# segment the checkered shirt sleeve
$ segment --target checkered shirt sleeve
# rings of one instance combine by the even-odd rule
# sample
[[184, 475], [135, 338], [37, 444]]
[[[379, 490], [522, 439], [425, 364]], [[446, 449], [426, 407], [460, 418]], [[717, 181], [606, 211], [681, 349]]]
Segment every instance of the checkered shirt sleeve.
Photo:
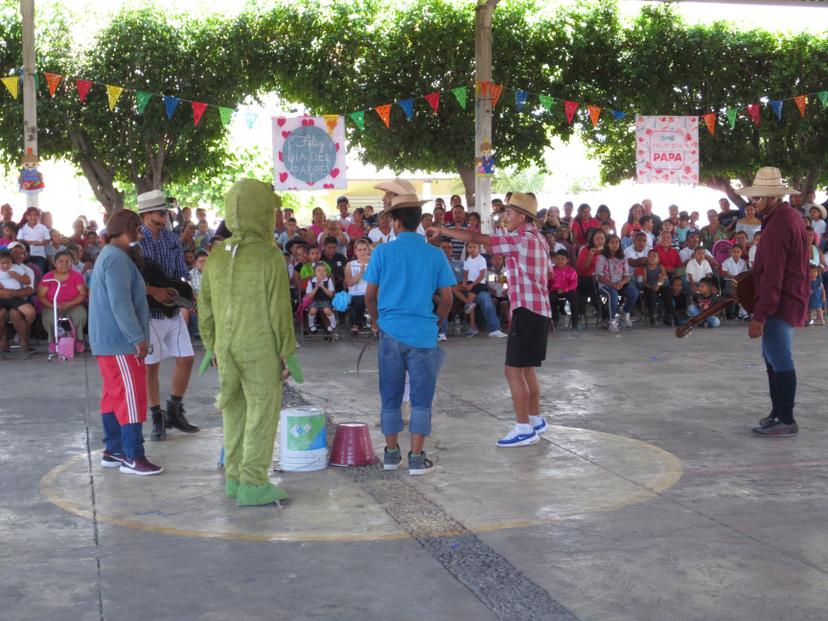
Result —
[[549, 247], [545, 239], [535, 227], [526, 223], [513, 232], [490, 235], [490, 246], [492, 254], [502, 254], [505, 260], [511, 313], [517, 308], [525, 308], [537, 314], [547, 317], [551, 317], [548, 288], [548, 280], [551, 267], [549, 256]]

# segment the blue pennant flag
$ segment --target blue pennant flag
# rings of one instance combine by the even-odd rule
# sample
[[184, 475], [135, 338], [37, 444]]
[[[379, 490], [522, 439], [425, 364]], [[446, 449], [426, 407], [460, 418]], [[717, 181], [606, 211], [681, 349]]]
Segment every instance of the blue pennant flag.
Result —
[[180, 101], [178, 97], [172, 96], [164, 96], [163, 98], [166, 110], [167, 117], [171, 120], [176, 109]]
[[626, 113], [622, 111], [618, 110], [612, 110], [612, 114], [616, 121], [617, 120], [622, 120], [626, 115]]
[[781, 121], [782, 115], [783, 100], [771, 100], [770, 103], [774, 113], [777, 118], [777, 120]]
[[408, 120], [412, 120], [413, 116], [413, 103], [414, 103], [413, 99], [404, 99], [406, 100], [401, 100], [396, 103], [402, 108], [405, 113]]
[[529, 94], [528, 92], [521, 90], [517, 90], [515, 94], [515, 104], [518, 111], [522, 110], [528, 98]]
[[257, 119], [257, 114], [250, 111], [245, 113], [246, 121], [249, 129], [253, 129]]

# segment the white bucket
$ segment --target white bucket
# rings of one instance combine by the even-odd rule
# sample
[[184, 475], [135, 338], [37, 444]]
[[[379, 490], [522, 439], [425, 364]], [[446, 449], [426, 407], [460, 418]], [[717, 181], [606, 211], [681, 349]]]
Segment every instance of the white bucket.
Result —
[[322, 410], [310, 408], [291, 408], [281, 410], [279, 435], [280, 467], [281, 471], [304, 472], [321, 470], [328, 466], [326, 426], [326, 416]]

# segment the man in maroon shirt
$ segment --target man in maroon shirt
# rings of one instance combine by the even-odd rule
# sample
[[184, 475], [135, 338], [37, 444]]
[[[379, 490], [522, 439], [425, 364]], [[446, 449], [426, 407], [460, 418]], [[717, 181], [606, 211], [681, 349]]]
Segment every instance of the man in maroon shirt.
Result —
[[759, 421], [759, 426], [751, 431], [761, 437], [790, 437], [798, 435], [798, 426], [793, 417], [796, 389], [796, 375], [792, 353], [793, 332], [795, 327], [803, 326], [807, 317], [809, 296], [808, 267], [811, 246], [800, 212], [782, 203], [781, 196], [800, 194], [783, 184], [780, 171], [772, 167], [764, 167], [757, 172], [753, 186], [742, 189], [741, 194], [758, 199], [757, 211], [762, 217], [762, 242], [753, 266], [756, 289], [755, 309], [749, 327], [749, 336], [753, 338], [762, 337], [762, 351], [768, 375], [772, 410], [770, 414]]

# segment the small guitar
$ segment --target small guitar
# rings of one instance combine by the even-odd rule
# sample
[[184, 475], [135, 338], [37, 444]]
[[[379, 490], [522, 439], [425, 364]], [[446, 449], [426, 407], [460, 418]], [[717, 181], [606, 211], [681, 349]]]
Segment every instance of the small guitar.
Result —
[[168, 276], [158, 264], [150, 260], [142, 259], [141, 272], [147, 285], [167, 289], [170, 293], [168, 303], [160, 303], [151, 296], [147, 296], [150, 309], [162, 313], [168, 317], [176, 316], [179, 308], [185, 308], [191, 310], [196, 310], [197, 306], [192, 288], [185, 280], [176, 280]]
[[748, 313], [752, 313], [755, 305], [755, 281], [751, 270], [740, 274], [730, 281], [734, 284], [730, 296], [721, 300], [696, 316], [690, 318], [688, 322], [676, 328], [675, 333], [676, 337], [682, 338], [688, 334], [698, 325], [711, 316], [716, 314], [730, 305], [739, 303]]

